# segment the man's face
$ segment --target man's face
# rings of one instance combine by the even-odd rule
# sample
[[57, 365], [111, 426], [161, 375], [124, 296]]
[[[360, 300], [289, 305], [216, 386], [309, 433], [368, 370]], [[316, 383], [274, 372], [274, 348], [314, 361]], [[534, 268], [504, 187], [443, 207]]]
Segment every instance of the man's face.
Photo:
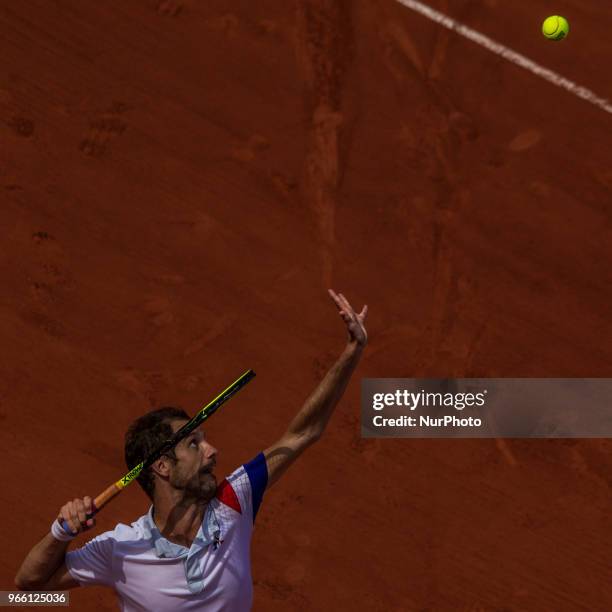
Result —
[[[169, 477], [169, 483], [176, 489], [182, 490], [185, 496], [207, 501], [213, 497], [216, 491], [217, 484], [215, 476], [212, 472], [216, 464], [217, 449], [212, 446], [206, 439], [203, 431], [196, 429], [175, 446], [176, 463], [172, 465]], [[189, 421], [183, 420], [172, 421], [172, 428], [174, 433]]]

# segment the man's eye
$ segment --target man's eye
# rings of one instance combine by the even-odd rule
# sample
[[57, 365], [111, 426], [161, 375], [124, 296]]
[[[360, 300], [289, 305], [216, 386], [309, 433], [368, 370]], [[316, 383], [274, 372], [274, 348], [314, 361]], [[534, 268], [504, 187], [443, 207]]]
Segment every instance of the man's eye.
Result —
[[194, 439], [190, 441], [190, 445], [195, 444], [197, 447], [197, 441]]

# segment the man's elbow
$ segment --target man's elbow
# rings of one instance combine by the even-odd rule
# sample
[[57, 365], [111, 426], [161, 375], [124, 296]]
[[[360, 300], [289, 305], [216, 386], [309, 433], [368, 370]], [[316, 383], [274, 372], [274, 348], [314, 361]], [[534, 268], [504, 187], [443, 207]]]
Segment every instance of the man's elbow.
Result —
[[18, 590], [27, 591], [44, 590], [44, 584], [39, 581], [31, 580], [19, 573], [14, 577], [14, 583]]
[[324, 430], [315, 428], [310, 428], [298, 431], [288, 430], [283, 437], [283, 444], [292, 448], [298, 447], [303, 450], [321, 438]]
[[18, 590], [25, 591], [29, 591], [42, 590], [42, 586], [32, 582], [28, 582], [24, 580], [19, 577], [15, 577], [14, 583]]
[[309, 445], [313, 444], [321, 439], [323, 435], [323, 430], [318, 431], [317, 429], [317, 431], [313, 431], [309, 433], [308, 438], [308, 445]]

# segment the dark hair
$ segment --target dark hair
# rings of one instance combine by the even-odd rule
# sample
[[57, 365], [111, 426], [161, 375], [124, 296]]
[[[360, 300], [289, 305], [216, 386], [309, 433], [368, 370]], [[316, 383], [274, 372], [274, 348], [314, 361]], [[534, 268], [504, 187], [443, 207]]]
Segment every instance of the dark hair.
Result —
[[[189, 416], [183, 409], [170, 406], [165, 406], [146, 413], [134, 421], [129, 427], [125, 435], [124, 451], [125, 461], [129, 471], [140, 463], [165, 441], [171, 437], [173, 433], [171, 422], [177, 420], [190, 420]], [[154, 483], [154, 476], [150, 467], [141, 472], [136, 479], [149, 498], [153, 501]], [[172, 460], [177, 461], [173, 450], [166, 453]]]

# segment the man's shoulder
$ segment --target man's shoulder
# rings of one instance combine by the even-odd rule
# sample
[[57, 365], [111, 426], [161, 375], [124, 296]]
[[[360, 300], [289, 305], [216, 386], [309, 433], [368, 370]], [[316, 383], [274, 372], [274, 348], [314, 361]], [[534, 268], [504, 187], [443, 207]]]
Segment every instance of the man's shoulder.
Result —
[[224, 479], [231, 483], [232, 483], [238, 480], [248, 478], [251, 482], [257, 479], [266, 472], [266, 460], [263, 451], [261, 451], [249, 461], [239, 466]]
[[256, 514], [265, 490], [267, 482], [267, 469], [264, 453], [260, 452], [250, 461], [239, 466], [218, 485], [216, 497], [220, 502], [238, 512], [253, 519]]

